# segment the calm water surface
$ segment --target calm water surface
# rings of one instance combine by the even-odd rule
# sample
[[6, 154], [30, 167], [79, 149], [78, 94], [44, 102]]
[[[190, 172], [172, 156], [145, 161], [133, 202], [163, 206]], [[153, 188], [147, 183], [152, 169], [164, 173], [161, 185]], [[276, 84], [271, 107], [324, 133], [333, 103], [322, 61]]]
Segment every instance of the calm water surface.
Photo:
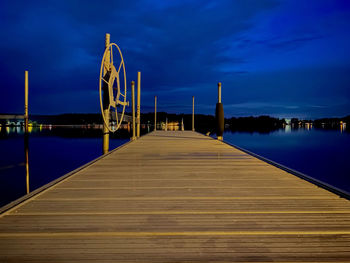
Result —
[[[280, 130], [268, 133], [246, 132], [225, 132], [224, 140], [291, 168], [344, 190], [350, 192], [350, 174], [349, 170], [350, 158], [350, 133], [333, 130], [300, 129], [296, 130]], [[29, 137], [29, 154], [30, 192], [94, 159], [101, 155], [102, 143], [102, 138], [88, 133], [70, 129], [68, 132], [56, 131], [33, 131]], [[0, 133], [0, 207], [26, 194], [26, 181], [24, 161], [24, 136], [18, 128], [13, 130]], [[110, 149], [114, 149], [130, 139], [110, 139]]]
[[[102, 138], [96, 137], [67, 137], [67, 132], [40, 131], [33, 132], [29, 136], [29, 163], [30, 185], [30, 192], [45, 184], [75, 169], [100, 156], [102, 152]], [[26, 181], [24, 159], [24, 137], [21, 130], [13, 128], [10, 132], [3, 134], [0, 138], [0, 207], [26, 194]], [[110, 151], [130, 140], [128, 139], [110, 139]]]
[[290, 130], [280, 130], [264, 134], [259, 133], [237, 132], [225, 132], [223, 140], [243, 148], [312, 177], [327, 183], [350, 193], [350, 173], [349, 169], [350, 159], [350, 133], [337, 130], [312, 129], [310, 130], [304, 129]]

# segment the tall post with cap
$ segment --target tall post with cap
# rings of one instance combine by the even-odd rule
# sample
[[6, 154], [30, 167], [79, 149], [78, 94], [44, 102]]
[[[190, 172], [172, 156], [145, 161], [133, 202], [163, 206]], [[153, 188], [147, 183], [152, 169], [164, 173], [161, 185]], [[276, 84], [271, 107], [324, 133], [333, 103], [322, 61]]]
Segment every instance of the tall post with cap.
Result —
[[24, 139], [25, 162], [26, 178], [26, 191], [27, 195], [30, 191], [29, 178], [29, 131], [28, 127], [29, 123], [28, 104], [28, 71], [25, 71], [25, 94], [24, 113], [24, 126], [25, 130]]
[[216, 115], [215, 113], [216, 119], [216, 129], [217, 139], [222, 141], [223, 140], [224, 124], [224, 114], [223, 105], [221, 101], [221, 82], [219, 82], [218, 85], [218, 102], [216, 105]]
[[135, 126], [136, 126], [135, 119], [135, 93], [134, 95], [135, 91], [135, 82], [133, 81], [131, 81], [131, 86], [132, 92], [131, 97], [132, 95], [132, 140], [135, 140], [136, 138], [135, 133], [136, 135]]
[[[109, 119], [110, 115], [109, 106], [109, 97], [108, 84], [104, 82], [103, 85], [103, 108], [105, 119], [103, 123], [103, 154], [104, 154], [108, 153], [109, 149]], [[108, 48], [110, 44], [110, 34], [107, 33], [105, 37], [105, 48]], [[110, 56], [109, 53], [106, 57], [106, 64], [110, 64]], [[108, 74], [108, 70], [104, 67], [103, 76], [104, 77]]]
[[140, 108], [141, 92], [141, 72], [138, 72], [137, 79], [137, 138], [141, 137], [140, 136]]

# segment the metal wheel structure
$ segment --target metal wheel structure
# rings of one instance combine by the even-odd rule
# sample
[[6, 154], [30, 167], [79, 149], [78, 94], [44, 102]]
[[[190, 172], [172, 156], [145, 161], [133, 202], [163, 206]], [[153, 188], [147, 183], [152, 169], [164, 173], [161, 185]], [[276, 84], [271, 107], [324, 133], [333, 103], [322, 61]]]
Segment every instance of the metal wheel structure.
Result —
[[[126, 74], [125, 66], [122, 54], [120, 49], [117, 44], [111, 42], [106, 48], [102, 59], [100, 71], [99, 82], [99, 88], [100, 102], [101, 110], [104, 122], [110, 132], [114, 132], [119, 129], [124, 117], [125, 107], [130, 104], [126, 101], [126, 93], [127, 89]], [[113, 52], [117, 49], [119, 56], [113, 57]], [[118, 118], [118, 113], [120, 113], [120, 118]], [[111, 116], [106, 116], [107, 113]], [[109, 125], [110, 122], [113, 125]]]

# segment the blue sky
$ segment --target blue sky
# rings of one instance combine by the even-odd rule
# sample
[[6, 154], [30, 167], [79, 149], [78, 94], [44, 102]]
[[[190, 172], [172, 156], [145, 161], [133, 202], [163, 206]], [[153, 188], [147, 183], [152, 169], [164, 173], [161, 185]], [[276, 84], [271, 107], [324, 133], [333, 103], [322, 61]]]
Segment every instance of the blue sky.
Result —
[[196, 97], [196, 113], [213, 114], [217, 97], [217, 82], [222, 81], [225, 116], [270, 115], [280, 117], [291, 117], [310, 118], [343, 116], [350, 113], [350, 0], [297, 0], [187, 1], [156, 1], [152, 0], [134, 1], [83, 1], [12, 1], [2, 0], [0, 4], [0, 65], [1, 113], [23, 111], [23, 92], [24, 70], [29, 69], [30, 92], [29, 109], [32, 114], [42, 114], [99, 112], [98, 81], [100, 65], [104, 47], [105, 33], [111, 33], [111, 42], [117, 43], [122, 50], [126, 66], [128, 83], [136, 78], [138, 69], [142, 72], [142, 112], [153, 111], [154, 95], [158, 96], [159, 110], [175, 113], [187, 113], [191, 111], [192, 96]]

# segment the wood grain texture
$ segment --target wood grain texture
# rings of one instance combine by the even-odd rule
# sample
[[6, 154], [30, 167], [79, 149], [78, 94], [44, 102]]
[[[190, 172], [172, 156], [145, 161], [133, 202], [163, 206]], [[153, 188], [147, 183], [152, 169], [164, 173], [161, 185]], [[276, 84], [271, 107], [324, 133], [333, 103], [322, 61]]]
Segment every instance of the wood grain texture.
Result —
[[225, 144], [194, 132], [187, 131], [171, 132], [156, 131], [132, 142], [4, 213], [0, 217], [0, 262], [199, 262], [350, 262], [350, 202], [314, 185]]

